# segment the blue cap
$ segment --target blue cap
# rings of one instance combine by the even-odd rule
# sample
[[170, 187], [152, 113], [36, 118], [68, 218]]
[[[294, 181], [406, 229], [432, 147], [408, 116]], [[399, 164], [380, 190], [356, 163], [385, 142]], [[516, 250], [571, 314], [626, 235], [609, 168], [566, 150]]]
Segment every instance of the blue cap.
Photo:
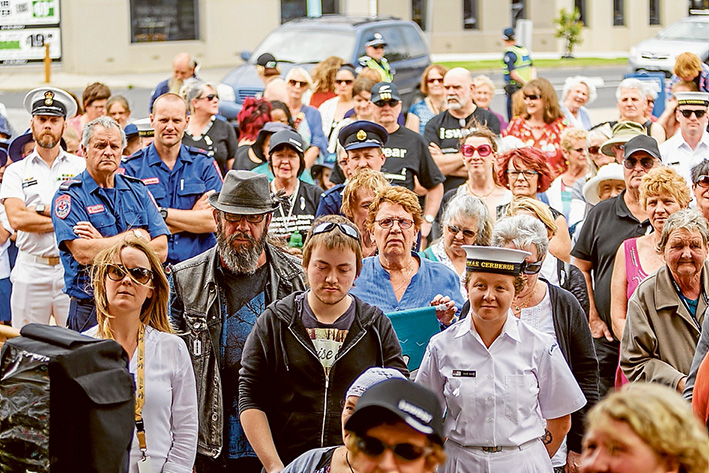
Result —
[[6, 134], [8, 139], [12, 138], [13, 132], [13, 130], [9, 122], [6, 117], [0, 114], [0, 134]]
[[373, 46], [377, 46], [381, 45], [386, 46], [387, 44], [383, 37], [380, 33], [376, 32], [368, 38], [366, 43], [365, 44], [366, 47]]
[[8, 150], [8, 156], [14, 163], [23, 159], [22, 152], [25, 145], [29, 142], [34, 141], [34, 139], [31, 131], [28, 131], [23, 134], [16, 137], [11, 141]]
[[515, 38], [515, 29], [511, 27], [508, 27], [503, 30], [502, 38], [505, 40], [511, 40]]
[[338, 136], [338, 140], [340, 144], [346, 151], [367, 148], [381, 148], [388, 141], [388, 134], [385, 128], [378, 124], [364, 120], [358, 120], [342, 128]]
[[132, 123], [125, 126], [124, 131], [127, 140], [134, 138], [139, 136], [139, 132], [138, 128], [135, 124]]

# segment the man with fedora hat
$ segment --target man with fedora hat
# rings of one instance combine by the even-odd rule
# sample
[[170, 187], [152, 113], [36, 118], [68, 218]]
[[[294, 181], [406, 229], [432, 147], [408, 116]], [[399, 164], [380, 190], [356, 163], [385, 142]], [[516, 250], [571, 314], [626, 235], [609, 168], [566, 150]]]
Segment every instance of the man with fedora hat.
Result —
[[282, 299], [293, 292], [305, 289], [303, 270], [298, 260], [266, 241], [274, 210], [281, 204], [271, 195], [267, 176], [249, 171], [229, 171], [226, 176], [222, 190], [209, 196], [216, 225], [216, 247], [172, 267], [171, 319], [176, 329], [184, 334], [193, 362], [197, 381], [200, 424], [198, 442], [197, 471], [260, 471], [261, 465], [246, 438], [239, 420], [238, 401], [239, 372], [244, 344], [256, 320], [269, 304]]
[[35, 148], [25, 159], [12, 164], [6, 169], [0, 194], [10, 224], [17, 232], [18, 262], [12, 271], [13, 288], [11, 303], [14, 327], [19, 328], [29, 323], [48, 323], [53, 315], [57, 324], [65, 327], [70, 303], [69, 298], [63, 291], [64, 272], [61, 264], [50, 213], [52, 197], [62, 183], [85, 170], [85, 160], [65, 152], [60, 145], [62, 135], [66, 127], [66, 118], [76, 114], [77, 105], [73, 98], [64, 90], [48, 87], [33, 89], [25, 96], [24, 103], [26, 110], [31, 113], [30, 128], [32, 137], [36, 143]]
[[628, 238], [639, 237], [652, 231], [647, 213], [640, 204], [639, 189], [643, 177], [654, 167], [660, 165], [660, 154], [657, 142], [654, 138], [644, 134], [640, 134], [627, 141], [624, 146], [623, 174], [626, 189], [617, 196], [600, 202], [589, 211], [578, 240], [572, 251], [573, 262], [583, 273], [585, 278], [590, 300], [589, 322], [599, 363], [600, 377], [600, 393], [601, 397], [614, 387], [615, 374], [618, 363], [619, 340], [615, 339], [611, 331], [610, 304], [610, 286], [616, 252], [621, 243]]

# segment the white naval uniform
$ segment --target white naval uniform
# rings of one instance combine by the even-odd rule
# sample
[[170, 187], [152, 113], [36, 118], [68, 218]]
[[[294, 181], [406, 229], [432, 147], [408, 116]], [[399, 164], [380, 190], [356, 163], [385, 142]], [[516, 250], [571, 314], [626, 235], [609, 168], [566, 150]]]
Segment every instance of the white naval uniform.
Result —
[[691, 175], [691, 168], [703, 161], [704, 159], [709, 158], [709, 133], [704, 131], [699, 142], [694, 150], [688, 145], [682, 135], [681, 131], [677, 131], [672, 137], [659, 145], [659, 148], [663, 164], [672, 168], [685, 178], [690, 189], [692, 184]]
[[[49, 323], [52, 314], [58, 325], [65, 326], [69, 307], [69, 297], [63, 293], [64, 282], [62, 265], [59, 259], [59, 253], [54, 232], [38, 233], [18, 231], [16, 243], [19, 251], [17, 260], [11, 274], [13, 288], [11, 297], [12, 321], [13, 327], [20, 328], [29, 323]], [[0, 201], [4, 202], [8, 198], [18, 198], [28, 207], [43, 204], [51, 209], [53, 197], [62, 182], [79, 174], [85, 169], [85, 159], [67, 153], [62, 149], [50, 168], [35, 150], [23, 160], [12, 164], [6, 168], [0, 193]]]
[[[487, 349], [468, 316], [430, 339], [415, 382], [433, 389], [447, 411], [444, 427], [448, 459], [439, 472], [446, 473], [481, 472], [500, 473], [514, 472], [547, 473], [552, 471], [551, 461], [540, 438], [545, 433], [545, 419], [554, 419], [573, 413], [585, 405], [586, 400], [572, 374], [558, 345], [547, 335], [539, 332], [509, 313], [499, 337]], [[499, 452], [484, 452], [481, 447], [508, 447]]]

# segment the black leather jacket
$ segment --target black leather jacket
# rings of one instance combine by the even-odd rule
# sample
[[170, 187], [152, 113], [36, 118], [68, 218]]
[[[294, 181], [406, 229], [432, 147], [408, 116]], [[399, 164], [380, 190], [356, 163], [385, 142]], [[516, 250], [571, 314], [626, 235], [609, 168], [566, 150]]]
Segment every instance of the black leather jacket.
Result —
[[[223, 447], [224, 414], [220, 362], [220, 339], [223, 321], [227, 314], [221, 312], [226, 309], [226, 302], [220, 301], [215, 272], [220, 262], [216, 247], [171, 267], [170, 317], [174, 328], [187, 344], [192, 359], [196, 380], [198, 400], [199, 432], [197, 453], [214, 458], [218, 457]], [[298, 260], [267, 243], [265, 249], [267, 257], [268, 277], [266, 288], [266, 304], [279, 300], [294, 292], [305, 289], [303, 270]]]

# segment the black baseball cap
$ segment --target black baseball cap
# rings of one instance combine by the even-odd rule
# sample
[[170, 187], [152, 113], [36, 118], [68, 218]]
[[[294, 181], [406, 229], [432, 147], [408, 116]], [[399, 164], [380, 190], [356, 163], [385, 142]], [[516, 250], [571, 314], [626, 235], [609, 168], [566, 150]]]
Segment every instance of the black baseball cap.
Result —
[[624, 160], [630, 157], [635, 153], [641, 151], [645, 151], [651, 156], [661, 161], [661, 156], [656, 139], [645, 134], [641, 134], [634, 137], [625, 143], [624, 152]]
[[377, 102], [382, 101], [394, 100], [401, 101], [401, 99], [399, 95], [398, 88], [394, 83], [388, 82], [379, 82], [372, 87], [371, 92], [371, 96], [370, 100], [373, 104]]
[[345, 425], [345, 429], [363, 436], [369, 429], [381, 424], [382, 415], [377, 416], [377, 412], [387, 412], [394, 415], [414, 430], [426, 435], [435, 443], [443, 446], [443, 410], [440, 402], [435, 394], [428, 388], [404, 379], [393, 378], [378, 383], [365, 391], [358, 401], [355, 410]]
[[278, 147], [282, 145], [288, 146], [292, 148], [301, 156], [304, 154], [304, 144], [302, 139], [298, 133], [290, 129], [286, 129], [277, 132], [271, 136], [269, 147], [269, 155]]
[[270, 53], [262, 53], [258, 58], [256, 63], [261, 66], [267, 69], [273, 69], [277, 68], [277, 61], [275, 57]]

